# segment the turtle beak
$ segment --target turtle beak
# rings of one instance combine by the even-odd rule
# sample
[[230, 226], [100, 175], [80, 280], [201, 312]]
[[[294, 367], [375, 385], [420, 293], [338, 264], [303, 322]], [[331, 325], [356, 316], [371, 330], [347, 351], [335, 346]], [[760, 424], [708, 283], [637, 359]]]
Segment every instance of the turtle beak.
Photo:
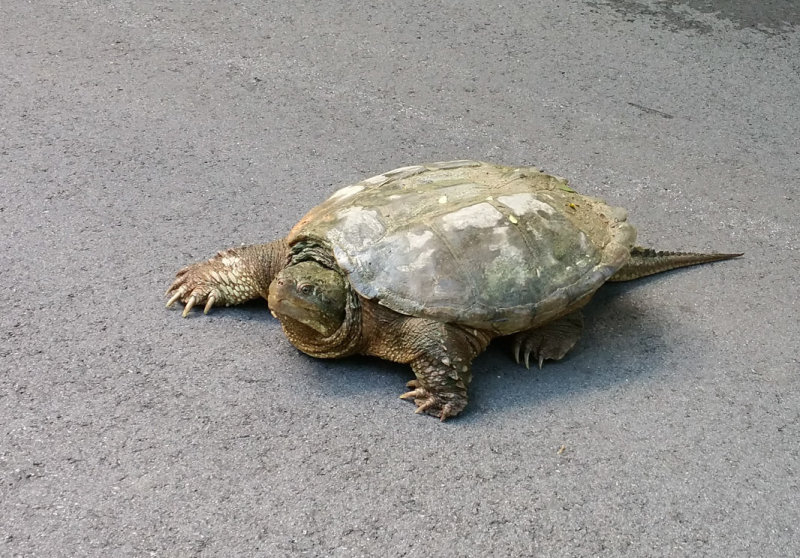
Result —
[[[276, 313], [279, 313], [283, 303], [286, 299], [285, 295], [287, 287], [286, 283], [292, 283], [292, 281], [279, 275], [270, 284], [268, 292], [268, 305], [273, 316], [277, 318]], [[291, 284], [288, 288], [292, 288]]]

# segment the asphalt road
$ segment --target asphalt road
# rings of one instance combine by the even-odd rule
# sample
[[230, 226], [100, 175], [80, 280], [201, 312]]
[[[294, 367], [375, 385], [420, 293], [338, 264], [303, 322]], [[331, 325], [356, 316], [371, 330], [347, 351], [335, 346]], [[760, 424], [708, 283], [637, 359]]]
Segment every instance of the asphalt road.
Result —
[[[474, 1], [376, 3], [306, 2], [4, 2], [0, 22], [0, 363], [0, 556], [790, 556], [800, 554], [800, 380], [798, 374], [800, 235], [800, 19], [796, 2]], [[516, 165], [534, 164], [571, 179], [574, 188], [628, 208], [642, 243], [663, 249], [745, 251], [741, 259], [606, 288], [587, 310], [587, 333], [568, 359], [535, 372], [515, 365], [502, 342], [476, 361], [470, 406], [460, 418], [441, 424], [397, 398], [411, 373], [405, 367], [368, 359], [317, 361], [295, 351], [261, 303], [182, 319], [161, 296], [178, 268], [225, 247], [274, 239], [337, 187], [401, 165], [468, 157]]]

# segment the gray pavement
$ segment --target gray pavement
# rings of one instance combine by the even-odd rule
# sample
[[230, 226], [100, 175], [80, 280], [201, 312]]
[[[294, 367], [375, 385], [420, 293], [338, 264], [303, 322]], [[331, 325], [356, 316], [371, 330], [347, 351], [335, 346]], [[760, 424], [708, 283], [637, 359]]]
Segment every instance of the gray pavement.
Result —
[[[3, 2], [0, 28], [0, 298], [0, 556], [791, 556], [800, 554], [800, 380], [798, 374], [800, 235], [800, 19], [796, 2], [605, 1], [344, 3], [336, 2], [17, 2]], [[537, 166], [569, 178], [578, 190], [627, 207], [644, 243], [663, 249], [745, 251], [743, 259], [606, 288], [587, 310], [587, 333], [568, 359], [535, 372], [516, 366], [501, 342], [477, 360], [471, 402], [465, 415], [446, 423], [412, 414], [413, 406], [397, 398], [411, 373], [404, 367], [365, 358], [321, 362], [296, 352], [261, 303], [189, 318], [164, 308], [163, 294], [177, 268], [229, 246], [275, 239], [337, 187], [397, 166], [458, 157]]]

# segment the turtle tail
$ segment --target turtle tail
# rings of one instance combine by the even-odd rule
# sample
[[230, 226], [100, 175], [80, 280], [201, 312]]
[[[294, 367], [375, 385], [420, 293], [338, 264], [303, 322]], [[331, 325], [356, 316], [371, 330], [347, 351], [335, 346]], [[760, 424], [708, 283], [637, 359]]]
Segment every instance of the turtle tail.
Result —
[[739, 257], [743, 253], [712, 253], [708, 254], [698, 253], [663, 251], [658, 251], [637, 246], [630, 250], [631, 259], [608, 280], [617, 282], [633, 280], [674, 269]]

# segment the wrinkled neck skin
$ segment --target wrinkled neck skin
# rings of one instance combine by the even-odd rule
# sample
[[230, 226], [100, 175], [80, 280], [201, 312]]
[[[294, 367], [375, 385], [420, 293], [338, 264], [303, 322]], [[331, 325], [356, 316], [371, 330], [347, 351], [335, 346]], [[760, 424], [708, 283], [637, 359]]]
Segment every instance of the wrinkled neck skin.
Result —
[[[271, 305], [274, 315], [278, 318], [289, 341], [298, 349], [311, 356], [321, 358], [335, 358], [347, 356], [359, 352], [362, 339], [362, 317], [360, 299], [350, 285], [346, 277], [337, 265], [331, 253], [318, 244], [298, 243], [293, 249], [288, 267], [305, 262], [314, 262], [341, 275], [345, 291], [344, 315], [340, 326], [331, 333], [327, 335], [280, 310], [280, 304]], [[273, 296], [273, 286], [270, 286], [270, 300]]]
[[348, 285], [348, 300], [345, 309], [345, 317], [340, 327], [330, 336], [322, 337], [319, 332], [290, 317], [277, 315], [286, 336], [295, 347], [308, 355], [319, 358], [337, 358], [351, 355], [359, 352], [361, 341], [361, 307], [358, 298]]

